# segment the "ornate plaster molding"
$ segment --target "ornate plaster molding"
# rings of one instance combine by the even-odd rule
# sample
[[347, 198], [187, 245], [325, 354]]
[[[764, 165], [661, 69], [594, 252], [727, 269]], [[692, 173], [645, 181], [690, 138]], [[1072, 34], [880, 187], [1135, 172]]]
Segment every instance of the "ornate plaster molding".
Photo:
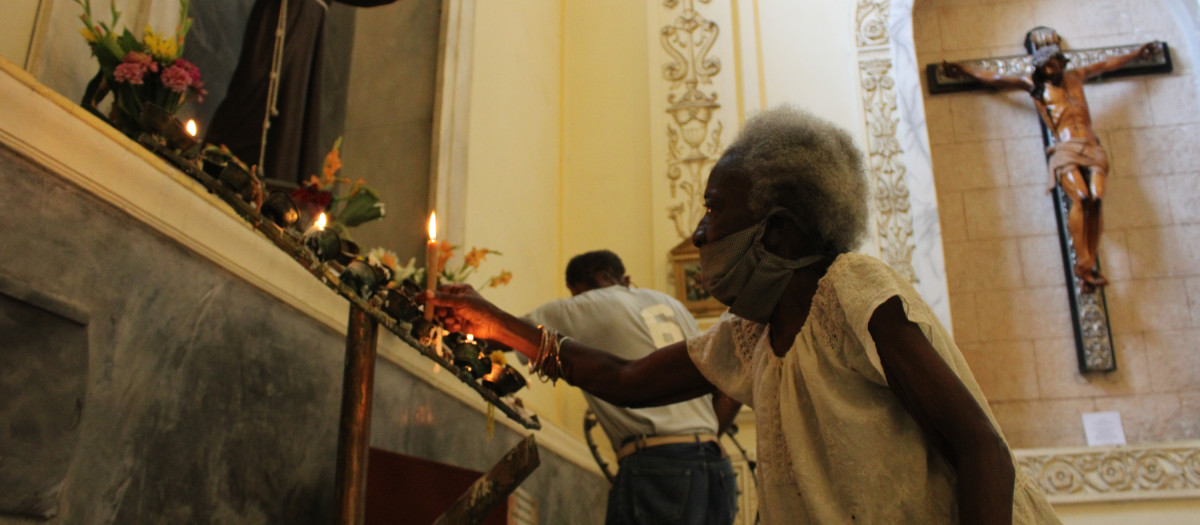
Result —
[[856, 12], [856, 34], [858, 48], [886, 46], [890, 44], [888, 29], [888, 23], [890, 12], [890, 0], [858, 0]]
[[856, 12], [856, 37], [859, 50], [859, 68], [869, 156], [869, 166], [876, 206], [876, 224], [881, 256], [886, 263], [914, 283], [918, 282], [913, 265], [915, 245], [911, 204], [903, 157], [905, 152], [898, 139], [897, 95], [891, 56], [891, 43], [888, 28], [892, 0], [858, 0]]
[[715, 89], [701, 89], [701, 86], [712, 86], [712, 79], [721, 72], [720, 58], [708, 55], [720, 33], [720, 27], [697, 10], [697, 3], [707, 4], [710, 0], [663, 0], [663, 6], [670, 10], [680, 8], [672, 23], [661, 28], [659, 41], [671, 60], [662, 67], [663, 78], [670, 83], [666, 112], [672, 117], [667, 126], [668, 148], [668, 178], [670, 186], [668, 215], [681, 239], [686, 239], [703, 214], [704, 177], [721, 154], [723, 123], [715, 116], [720, 107], [719, 94]]
[[1152, 445], [1016, 451], [1019, 468], [1039, 485], [1051, 502], [1058, 503], [1144, 499], [1187, 498], [1200, 497], [1200, 440]]
[[904, 152], [897, 137], [897, 97], [891, 59], [860, 60], [859, 66], [864, 112], [866, 116], [870, 173], [873, 185], [873, 195], [877, 208], [876, 226], [880, 241], [881, 258], [890, 266], [912, 282], [918, 282], [912, 263], [915, 246], [913, 236], [913, 220], [905, 166], [901, 159]]

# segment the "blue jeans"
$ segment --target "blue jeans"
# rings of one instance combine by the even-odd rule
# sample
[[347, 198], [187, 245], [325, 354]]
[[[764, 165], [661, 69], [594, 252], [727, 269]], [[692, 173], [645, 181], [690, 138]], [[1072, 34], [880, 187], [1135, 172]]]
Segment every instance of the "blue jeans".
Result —
[[720, 446], [711, 442], [662, 445], [648, 448], [625, 457], [619, 463], [619, 469], [609, 494], [606, 525], [646, 525], [669, 524], [704, 525], [731, 525], [737, 512], [737, 491], [735, 475], [728, 457], [722, 457]]

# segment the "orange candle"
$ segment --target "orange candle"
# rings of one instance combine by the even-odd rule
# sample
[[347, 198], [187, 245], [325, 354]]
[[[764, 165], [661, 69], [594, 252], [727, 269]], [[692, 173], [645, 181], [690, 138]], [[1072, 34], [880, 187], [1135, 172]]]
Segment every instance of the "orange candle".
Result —
[[[429, 239], [427, 243], [427, 290], [432, 291], [436, 291], [437, 283], [437, 276], [440, 271], [438, 261], [439, 252], [436, 237], [436, 216], [435, 212], [431, 212], [428, 228]], [[424, 318], [428, 321], [432, 321], [434, 312], [432, 305], [427, 303], [424, 313]]]

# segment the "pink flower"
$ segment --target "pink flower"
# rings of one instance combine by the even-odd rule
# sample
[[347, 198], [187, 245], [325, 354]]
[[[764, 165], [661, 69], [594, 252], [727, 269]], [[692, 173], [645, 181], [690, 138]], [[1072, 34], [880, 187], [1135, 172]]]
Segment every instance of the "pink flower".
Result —
[[146, 68], [152, 72], [158, 72], [158, 65], [150, 54], [132, 51], [127, 53], [123, 59], [123, 63], [138, 64]]
[[158, 66], [149, 54], [136, 52], [130, 52], [123, 58], [123, 62], [114, 68], [114, 79], [118, 82], [126, 82], [136, 85], [140, 85], [144, 83], [144, 76], [147, 71], [152, 72], [158, 72]]
[[116, 66], [114, 73], [114, 79], [118, 82], [127, 82], [131, 84], [139, 85], [143, 84], [143, 76], [146, 72], [147, 68], [141, 64], [133, 63], [123, 63]]
[[172, 65], [184, 69], [189, 75], [191, 79], [191, 86], [192, 86], [198, 89], [203, 86], [201, 75], [199, 68], [193, 63], [184, 59], [180, 58], [174, 61]]
[[180, 93], [184, 93], [192, 83], [192, 76], [184, 67], [174, 64], [164, 69], [161, 75], [161, 81], [163, 85], [175, 92]]

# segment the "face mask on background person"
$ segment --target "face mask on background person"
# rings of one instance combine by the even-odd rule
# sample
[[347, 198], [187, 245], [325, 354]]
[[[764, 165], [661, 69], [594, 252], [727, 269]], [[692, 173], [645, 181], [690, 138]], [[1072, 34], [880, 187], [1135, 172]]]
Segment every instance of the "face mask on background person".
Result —
[[814, 255], [795, 260], [785, 259], [767, 251], [762, 242], [767, 223], [772, 216], [785, 209], [777, 207], [771, 210], [764, 219], [755, 225], [699, 247], [701, 279], [707, 290], [721, 303], [730, 306], [730, 312], [743, 318], [761, 323], [766, 323], [792, 275], [796, 270], [806, 267], [824, 259], [824, 255]]

